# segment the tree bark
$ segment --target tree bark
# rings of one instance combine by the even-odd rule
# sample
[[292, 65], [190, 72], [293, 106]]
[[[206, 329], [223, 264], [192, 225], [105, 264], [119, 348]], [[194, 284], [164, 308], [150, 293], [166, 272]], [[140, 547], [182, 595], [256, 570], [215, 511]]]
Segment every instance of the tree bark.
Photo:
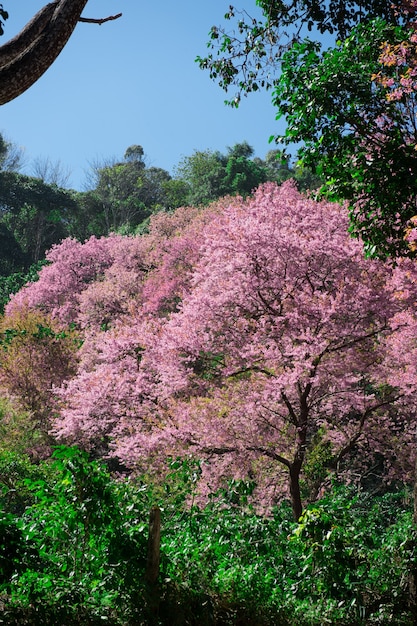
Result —
[[148, 548], [146, 572], [145, 576], [146, 580], [150, 585], [154, 585], [157, 581], [159, 573], [160, 557], [160, 538], [161, 516], [159, 507], [153, 506], [150, 513], [149, 524]]
[[40, 10], [19, 35], [0, 48], [0, 104], [4, 104], [19, 96], [36, 82], [52, 64], [58, 56], [68, 41], [75, 27], [88, 0], [56, 0]]

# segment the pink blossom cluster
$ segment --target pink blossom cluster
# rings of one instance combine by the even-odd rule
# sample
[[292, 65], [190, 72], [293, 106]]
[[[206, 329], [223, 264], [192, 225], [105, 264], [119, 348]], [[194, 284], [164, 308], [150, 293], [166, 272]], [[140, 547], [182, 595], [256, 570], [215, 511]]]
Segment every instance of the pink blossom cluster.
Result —
[[92, 237], [83, 244], [74, 239], [69, 238], [54, 246], [46, 255], [46, 259], [49, 263], [41, 269], [39, 281], [27, 285], [17, 294], [13, 296], [6, 309], [6, 315], [25, 306], [32, 308], [39, 308], [60, 320], [70, 323], [76, 320], [80, 309], [79, 302], [80, 294], [88, 285], [102, 276], [106, 268], [112, 264], [112, 249], [120, 237], [113, 236], [99, 239]]

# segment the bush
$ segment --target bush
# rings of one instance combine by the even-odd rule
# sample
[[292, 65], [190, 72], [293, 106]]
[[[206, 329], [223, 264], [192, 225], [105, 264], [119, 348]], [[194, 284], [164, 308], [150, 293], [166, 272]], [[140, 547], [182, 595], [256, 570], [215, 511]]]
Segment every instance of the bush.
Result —
[[404, 493], [395, 493], [376, 498], [345, 488], [337, 488], [327, 497], [306, 509], [299, 523], [294, 523], [289, 508], [283, 505], [269, 518], [260, 517], [248, 510], [218, 501], [202, 510], [196, 509], [190, 513], [187, 523], [165, 533], [163, 549], [167, 557], [166, 575], [181, 588], [209, 597], [217, 610], [228, 610], [232, 624], [237, 615], [252, 616], [247, 623], [314, 625], [329, 623], [341, 625], [368, 624], [408, 624], [410, 617], [407, 612], [407, 584], [409, 568], [415, 557], [413, 547], [415, 534], [410, 506]]
[[89, 462], [84, 452], [62, 447], [54, 451], [52, 463], [41, 464], [45, 472], [22, 481], [27, 491], [28, 505], [15, 523], [24, 539], [24, 549], [9, 581], [8, 610], [26, 610], [47, 620], [49, 613], [63, 619], [63, 623], [88, 623], [90, 619], [101, 619], [101, 624], [111, 620], [120, 607], [126, 615], [137, 608], [131, 606], [143, 586], [143, 577], [146, 559], [147, 526], [145, 512], [138, 499], [131, 498], [126, 484], [112, 479], [105, 467], [95, 462]]
[[[0, 454], [1, 503], [0, 522], [0, 596], [3, 623], [39, 626], [65, 626], [105, 624], [113, 626], [167, 625], [229, 626], [296, 626], [412, 624], [407, 608], [407, 576], [415, 560], [416, 536], [413, 525], [410, 498], [401, 492], [375, 497], [344, 487], [337, 487], [326, 497], [307, 508], [298, 523], [294, 523], [290, 506], [284, 503], [268, 517], [257, 515], [247, 503], [255, 485], [233, 481], [203, 508], [193, 505], [193, 492], [199, 476], [199, 465], [186, 461], [172, 463], [172, 471], [162, 485], [150, 485], [142, 478], [113, 477], [104, 464], [89, 460], [86, 454], [75, 448], [58, 447], [50, 461], [35, 465], [24, 457], [9, 453]], [[162, 510], [161, 570], [157, 584], [145, 583], [149, 509], [157, 502]]]

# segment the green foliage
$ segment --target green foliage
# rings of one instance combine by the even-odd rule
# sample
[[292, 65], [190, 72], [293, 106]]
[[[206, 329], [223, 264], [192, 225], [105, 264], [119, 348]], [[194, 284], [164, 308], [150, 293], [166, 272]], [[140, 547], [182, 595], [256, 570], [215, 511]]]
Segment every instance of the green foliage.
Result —
[[304, 41], [307, 32], [322, 35], [326, 33], [345, 40], [354, 26], [379, 17], [394, 23], [398, 18], [394, 4], [389, 0], [368, 0], [340, 2], [340, 0], [293, 0], [286, 2], [282, 0], [257, 0], [256, 4], [262, 11], [254, 9], [252, 15], [231, 5], [223, 18], [228, 22], [236, 22], [228, 26], [213, 26], [210, 31], [210, 40], [207, 45], [209, 53], [206, 57], [197, 56], [196, 61], [202, 69], [208, 69], [211, 77], [227, 92], [233, 85], [236, 89], [234, 97], [228, 99], [226, 103], [237, 108], [243, 95], [263, 89], [269, 89], [276, 84], [283, 55], [295, 42], [299, 43]]
[[250, 160], [245, 156], [229, 156], [226, 166], [226, 170], [225, 185], [230, 189], [233, 194], [237, 194], [245, 196], [251, 193], [260, 183], [265, 182], [267, 178], [265, 170], [262, 166]]
[[374, 498], [346, 489], [337, 489], [324, 499], [307, 509], [298, 524], [293, 523], [290, 508], [280, 507], [270, 519], [260, 516], [242, 507], [230, 506], [230, 499], [236, 491], [236, 484], [230, 484], [231, 492], [205, 508], [192, 510], [188, 526], [184, 525], [165, 535], [163, 549], [168, 558], [167, 575], [179, 585], [211, 597], [215, 610], [227, 616], [230, 624], [237, 623], [237, 616], [245, 616], [246, 623], [317, 625], [328, 623], [351, 625], [368, 623], [389, 624], [407, 624], [407, 573], [411, 563], [415, 561], [414, 532], [411, 511], [405, 506], [402, 494], [389, 494], [380, 498]]
[[303, 165], [318, 173], [325, 183], [321, 191], [331, 199], [350, 202], [351, 233], [363, 239], [367, 253], [374, 256], [411, 255], [404, 238], [404, 232], [409, 220], [415, 213], [416, 182], [414, 174], [417, 158], [413, 147], [408, 140], [410, 124], [414, 123], [405, 109], [387, 101], [385, 90], [370, 79], [379, 69], [380, 44], [385, 41], [396, 43], [404, 38], [402, 29], [377, 20], [364, 25], [358, 26], [344, 42], [332, 49], [322, 51], [320, 44], [308, 40], [293, 45], [283, 58], [281, 75], [274, 93], [274, 103], [278, 110], [278, 117], [284, 116], [287, 123], [285, 135], [276, 139], [286, 145], [302, 144], [298, 154]]
[[34, 503], [34, 497], [32, 492], [29, 487], [33, 482], [40, 481], [48, 481], [50, 478], [50, 467], [46, 464], [38, 464], [33, 462], [28, 455], [23, 452], [16, 446], [10, 446], [10, 450], [2, 446], [0, 450], [0, 485], [1, 509], [6, 513], [10, 513], [18, 516], [22, 515], [26, 507]]
[[25, 264], [25, 256], [20, 246], [11, 232], [4, 224], [0, 223], [0, 279], [20, 269]]
[[146, 555], [147, 527], [143, 507], [139, 508], [137, 499], [131, 498], [127, 486], [111, 479], [107, 470], [96, 462], [88, 462], [86, 454], [76, 449], [57, 448], [53, 455], [52, 463], [43, 465], [45, 475], [36, 479], [30, 477], [24, 480], [24, 486], [29, 493], [29, 505], [14, 523], [22, 536], [20, 557], [10, 581], [9, 609], [20, 608], [45, 617], [52, 611], [60, 613], [65, 606], [65, 618], [70, 623], [87, 623], [90, 617], [102, 619], [105, 624], [122, 604], [126, 616], [132, 608], [129, 603], [143, 587], [143, 577]]
[[0, 275], [0, 314], [4, 313], [4, 309], [9, 300], [11, 295], [18, 292], [24, 285], [30, 282], [36, 282], [38, 279], [39, 272], [46, 263], [44, 260], [31, 265], [27, 271], [19, 271], [3, 276]]
[[176, 177], [185, 182], [189, 189], [189, 192], [186, 198], [186, 203], [192, 206], [197, 206], [201, 204], [206, 204], [226, 194], [226, 188], [224, 183], [225, 173], [225, 157], [219, 152], [214, 152], [210, 150], [204, 151], [195, 151], [193, 155], [186, 157], [181, 161], [176, 170]]
[[8, 585], [11, 576], [18, 562], [19, 552], [22, 542], [22, 535], [17, 526], [13, 515], [0, 511], [0, 585]]
[[[273, 150], [266, 159], [253, 158], [253, 148], [245, 141], [228, 148], [226, 154], [209, 151], [198, 151], [182, 160], [177, 169], [177, 177], [173, 179], [163, 168], [146, 166], [143, 148], [139, 145], [129, 146], [122, 161], [93, 164], [89, 191], [79, 192], [64, 189], [41, 178], [25, 176], [17, 172], [21, 163], [21, 155], [18, 149], [0, 135], [0, 311], [4, 308], [8, 294], [16, 291], [14, 284], [22, 285], [19, 274], [24, 277], [30, 266], [39, 263], [46, 251], [69, 235], [83, 242], [92, 235], [99, 237], [114, 232], [125, 234], [140, 234], [146, 231], [151, 216], [159, 210], [172, 210], [181, 206], [206, 204], [228, 194], [248, 195], [261, 183], [267, 180], [281, 182], [293, 176], [299, 183], [300, 190], [318, 186], [308, 169], [291, 168], [287, 162], [284, 167], [273, 161]], [[15, 274], [9, 286], [8, 276]]]
[[289, 157], [277, 150], [270, 151], [264, 160], [257, 157], [253, 158], [253, 148], [245, 141], [228, 148], [226, 154], [209, 150], [203, 151], [195, 151], [193, 155], [183, 158], [176, 170], [176, 180], [167, 182], [165, 189], [176, 194], [170, 204], [179, 206], [177, 198], [181, 200], [181, 204], [187, 204], [192, 206], [205, 205], [225, 195], [238, 195], [245, 197], [249, 195], [262, 183], [268, 181], [274, 181], [281, 183], [289, 178], [295, 178], [301, 190], [309, 189], [319, 186], [320, 182], [319, 176], [314, 178], [309, 168], [290, 167]]
[[60, 189], [54, 185], [49, 185], [38, 179], [9, 171], [0, 171], [0, 221], [13, 235], [26, 257], [26, 264], [36, 263], [44, 257], [45, 253], [52, 245], [68, 235], [67, 227], [69, 219], [77, 213], [77, 205], [73, 196], [69, 191]]
[[3, 5], [1, 3], [0, 6], [0, 36], [4, 34], [4, 22], [9, 16], [7, 12], [3, 9]]
[[115, 161], [93, 165], [91, 177], [91, 189], [85, 193], [78, 194], [78, 201], [80, 205], [80, 213], [74, 221], [72, 227], [72, 234], [81, 240], [91, 234], [105, 235], [111, 232], [120, 232], [133, 233], [138, 226], [148, 219], [153, 212], [161, 207], [165, 207], [167, 199], [165, 190], [165, 186], [171, 181], [171, 175], [165, 170], [158, 167], [147, 167], [144, 158], [144, 151], [141, 145], [133, 145], [127, 148], [123, 160], [119, 162]]
[[[195, 489], [201, 469], [193, 460], [172, 461], [171, 471], [162, 485], [153, 485], [146, 479], [113, 478], [103, 464], [90, 460], [79, 449], [58, 447], [50, 461], [34, 466], [26, 457], [0, 451], [0, 591], [4, 604], [3, 615], [12, 623], [54, 625], [96, 624], [121, 625], [157, 624], [171, 626], [190, 624], [208, 625], [320, 626], [324, 623], [347, 625], [411, 623], [407, 611], [407, 574], [416, 561], [416, 537], [407, 493], [394, 493], [376, 498], [348, 488], [335, 488], [326, 497], [307, 508], [298, 524], [293, 521], [291, 507], [283, 503], [269, 518], [257, 513], [247, 505], [255, 484], [232, 481], [203, 507], [195, 505]], [[149, 509], [157, 502], [162, 510], [161, 572], [159, 585], [152, 591], [144, 585]]]
[[172, 210], [178, 208], [182, 206], [186, 206], [187, 202], [187, 198], [190, 190], [188, 184], [184, 180], [178, 179], [170, 179], [162, 182], [162, 186], [165, 198], [165, 202], [167, 210]]

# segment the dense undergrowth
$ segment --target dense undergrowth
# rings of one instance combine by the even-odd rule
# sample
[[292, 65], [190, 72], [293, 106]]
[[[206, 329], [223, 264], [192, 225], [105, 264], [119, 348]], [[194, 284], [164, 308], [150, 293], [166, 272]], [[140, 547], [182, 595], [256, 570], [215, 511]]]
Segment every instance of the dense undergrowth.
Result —
[[[145, 480], [113, 478], [104, 465], [90, 460], [77, 449], [60, 447], [55, 450], [52, 461], [34, 465], [26, 457], [8, 452], [0, 453], [1, 506], [0, 529], [0, 624], [56, 626], [86, 625], [137, 626], [142, 624], [288, 626], [378, 624], [413, 624], [407, 609], [408, 576], [414, 557], [414, 536], [410, 498], [404, 491], [376, 496], [338, 485], [325, 497], [307, 508], [298, 524], [293, 521], [290, 507], [282, 503], [269, 517], [256, 515], [246, 502], [253, 485], [232, 482], [203, 509], [191, 504], [199, 468], [190, 462], [173, 462], [172, 471], [163, 486], [153, 486]], [[145, 584], [149, 510], [156, 503], [162, 510], [161, 563], [159, 579], [155, 586]]]

